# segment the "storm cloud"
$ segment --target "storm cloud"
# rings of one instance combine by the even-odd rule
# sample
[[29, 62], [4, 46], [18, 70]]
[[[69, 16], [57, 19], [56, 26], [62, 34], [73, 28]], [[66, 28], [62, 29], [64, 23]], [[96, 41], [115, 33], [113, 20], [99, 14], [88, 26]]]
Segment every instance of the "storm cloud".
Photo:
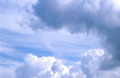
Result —
[[[105, 51], [111, 54], [112, 55], [112, 59], [108, 61], [112, 61], [119, 62], [120, 60], [120, 34], [119, 36], [120, 30], [120, 5], [119, 5], [113, 0], [39, 0], [36, 5], [33, 6], [34, 13], [38, 19], [39, 20], [43, 23], [45, 24], [43, 25], [32, 25], [31, 27], [35, 29], [35, 28], [37, 29], [45, 27], [56, 30], [60, 29], [65, 27], [68, 28], [71, 33], [81, 33], [85, 32], [89, 34], [93, 34], [99, 38], [100, 38], [100, 41]], [[113, 67], [115, 67], [114, 64]], [[111, 64], [113, 64], [112, 62]], [[119, 65], [118, 63], [117, 65]]]

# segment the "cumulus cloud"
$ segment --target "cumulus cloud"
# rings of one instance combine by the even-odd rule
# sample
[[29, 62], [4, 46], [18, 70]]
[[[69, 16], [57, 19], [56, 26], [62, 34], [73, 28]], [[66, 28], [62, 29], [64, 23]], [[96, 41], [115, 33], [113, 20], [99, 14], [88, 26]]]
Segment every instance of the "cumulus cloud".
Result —
[[[68, 28], [70, 32], [74, 33], [78, 33], [83, 32], [90, 33], [94, 34], [100, 38], [100, 41], [105, 50], [111, 54], [112, 54], [113, 58], [111, 59], [119, 62], [120, 60], [120, 46], [119, 48], [120, 42], [120, 36], [118, 35], [120, 32], [120, 21], [119, 23], [120, 17], [120, 6], [119, 1], [117, 0], [116, 1], [112, 0], [95, 0], [97, 1], [91, 0], [49, 0], [38, 0], [37, 4], [33, 6], [34, 13], [37, 18], [37, 22], [35, 24], [31, 25], [30, 26], [34, 29], [46, 28], [56, 29], [54, 30], [59, 29], [64, 27]], [[118, 3], [116, 2], [117, 1], [118, 1]]]
[[[63, 65], [61, 60], [58, 60], [53, 57], [38, 57], [34, 55], [30, 54], [28, 54], [25, 59], [25, 61], [24, 65], [16, 70], [16, 78], [65, 78], [70, 77], [74, 78], [75, 76], [75, 78], [79, 77], [83, 77], [85, 78], [85, 76], [82, 72], [81, 70], [81, 72], [77, 72], [75, 67], [71, 67], [71, 69], [74, 71], [70, 71], [71, 73], [71, 75], [69, 74], [69, 67], [65, 66], [66, 65]], [[80, 64], [79, 62], [78, 66]], [[79, 69], [78, 71], [80, 71]]]
[[104, 54], [105, 55], [103, 50], [99, 49], [92, 49], [94, 50], [90, 50], [81, 55], [81, 60], [77, 62], [70, 66], [64, 65], [64, 62], [63, 64], [62, 60], [55, 59], [54, 57], [38, 57], [35, 55], [29, 54], [25, 57], [25, 61], [24, 65], [18, 68], [17, 67], [16, 73], [16, 77], [14, 78], [97, 78], [95, 77], [100, 78], [106, 78], [104, 77], [111, 78], [119, 78], [120, 76], [119, 77], [120, 70], [119, 72], [120, 67], [116, 69], [104, 71], [101, 71], [99, 68], [99, 66], [102, 62], [104, 56], [105, 58]]

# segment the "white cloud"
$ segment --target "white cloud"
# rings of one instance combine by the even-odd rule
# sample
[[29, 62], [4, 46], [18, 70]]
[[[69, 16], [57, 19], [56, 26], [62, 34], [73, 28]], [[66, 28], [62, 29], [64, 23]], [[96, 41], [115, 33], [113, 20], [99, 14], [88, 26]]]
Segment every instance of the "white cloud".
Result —
[[102, 59], [104, 56], [104, 51], [100, 49], [95, 49], [91, 50], [88, 50], [90, 51], [83, 53], [85, 54], [82, 54], [80, 58], [81, 58], [80, 61], [77, 62], [70, 66], [67, 66], [62, 63], [62, 60], [55, 59], [54, 57], [38, 57], [35, 55], [29, 54], [26, 56], [24, 65], [19, 68], [17, 68], [16, 73], [16, 78], [97, 78], [95, 77], [100, 78], [118, 78], [120, 77], [118, 73], [120, 72], [120, 70], [119, 72], [120, 67], [114, 69], [108, 70], [100, 70], [100, 64], [102, 63]]
[[[63, 65], [61, 60], [58, 60], [53, 57], [38, 57], [34, 55], [30, 54], [29, 53], [25, 59], [25, 61], [24, 65], [16, 70], [16, 78], [27, 78], [25, 77], [29, 78], [33, 77], [38, 78], [64, 78], [68, 77], [75, 78], [73, 77], [79, 78], [80, 76], [85, 78], [85, 75], [80, 70], [76, 71], [76, 68], [72, 66], [70, 68], [64, 65]], [[78, 68], [80, 64], [81, 63], [78, 63]], [[71, 70], [75, 70], [74, 72], [72, 71]], [[70, 73], [69, 72], [70, 69]]]

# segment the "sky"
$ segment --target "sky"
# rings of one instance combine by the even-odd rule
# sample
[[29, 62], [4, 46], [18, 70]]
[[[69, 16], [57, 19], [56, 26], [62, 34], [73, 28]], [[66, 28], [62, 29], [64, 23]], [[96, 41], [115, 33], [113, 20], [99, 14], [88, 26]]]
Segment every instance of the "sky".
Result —
[[1, 0], [0, 3], [0, 78], [120, 78], [120, 35], [120, 0]]

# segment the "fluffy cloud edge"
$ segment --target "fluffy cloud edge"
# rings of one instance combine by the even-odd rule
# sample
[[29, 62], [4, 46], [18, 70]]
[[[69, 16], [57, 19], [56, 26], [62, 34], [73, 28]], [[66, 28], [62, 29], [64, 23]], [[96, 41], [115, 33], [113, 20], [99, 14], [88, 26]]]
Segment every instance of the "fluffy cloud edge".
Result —
[[37, 56], [32, 54], [28, 54], [26, 55], [24, 64], [20, 67], [16, 69], [14, 78], [97, 78], [95, 77], [100, 78], [106, 78], [104, 77], [110, 78], [114, 78], [112, 77], [119, 78], [120, 76], [119, 77], [120, 70], [119, 72], [120, 68], [120, 67], [109, 70], [100, 70], [100, 66], [104, 59], [102, 58], [105, 57], [105, 54], [103, 50], [101, 49], [92, 49], [87, 52], [83, 53], [80, 58], [81, 58], [80, 61], [77, 62], [69, 66], [63, 64], [62, 60], [57, 59], [54, 57], [37, 57]]

